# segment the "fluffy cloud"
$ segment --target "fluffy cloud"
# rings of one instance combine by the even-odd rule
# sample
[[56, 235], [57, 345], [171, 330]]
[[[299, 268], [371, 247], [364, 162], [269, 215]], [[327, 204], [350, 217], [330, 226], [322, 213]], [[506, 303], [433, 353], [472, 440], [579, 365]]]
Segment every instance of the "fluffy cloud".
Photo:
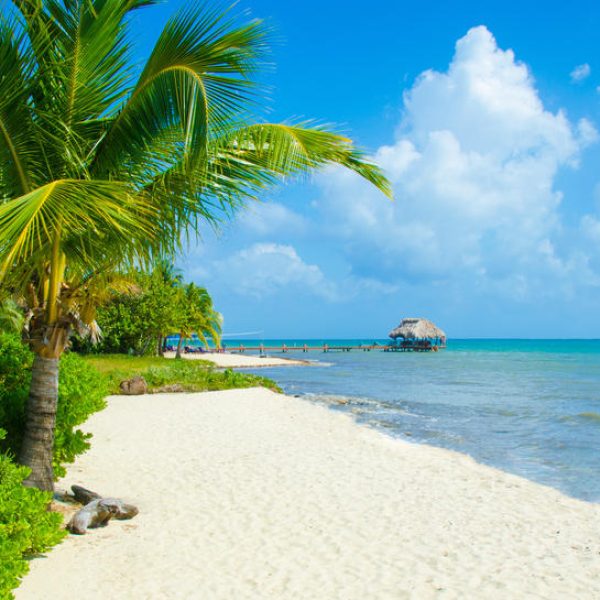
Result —
[[298, 290], [330, 300], [336, 298], [335, 289], [326, 279], [318, 266], [305, 263], [292, 246], [272, 243], [256, 243], [231, 255], [225, 259], [214, 261], [211, 274], [214, 281], [222, 279], [226, 286], [240, 295], [259, 299], [285, 289]]
[[238, 226], [250, 234], [263, 237], [278, 234], [284, 236], [294, 236], [304, 234], [308, 227], [307, 221], [303, 216], [296, 213], [284, 206], [275, 202], [260, 204], [255, 203], [249, 205], [245, 211], [238, 218]]
[[455, 54], [447, 72], [425, 71], [404, 96], [405, 111], [393, 145], [380, 147], [374, 159], [385, 168], [394, 185], [396, 201], [391, 204], [351, 174], [333, 169], [320, 181], [325, 193], [320, 207], [328, 221], [336, 222], [335, 232], [340, 238], [357, 275], [385, 280], [455, 280], [462, 276], [469, 286], [498, 285], [527, 294], [534, 278], [542, 281], [549, 276], [565, 276], [573, 268], [572, 261], [560, 257], [554, 239], [562, 233], [558, 212], [561, 195], [554, 187], [555, 174], [564, 165], [576, 167], [581, 150], [599, 137], [590, 121], [571, 123], [563, 112], [552, 113], [544, 108], [527, 67], [516, 60], [513, 51], [499, 49], [494, 38], [485, 27], [475, 27], [457, 42]]
[[577, 83], [582, 81], [586, 79], [591, 73], [591, 68], [589, 64], [585, 63], [575, 67], [571, 72], [570, 75], [572, 82]]

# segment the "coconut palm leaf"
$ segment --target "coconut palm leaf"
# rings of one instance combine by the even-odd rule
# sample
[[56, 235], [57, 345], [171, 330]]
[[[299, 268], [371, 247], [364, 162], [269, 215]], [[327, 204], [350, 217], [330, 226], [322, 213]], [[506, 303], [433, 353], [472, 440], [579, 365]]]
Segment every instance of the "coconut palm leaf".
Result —
[[382, 171], [378, 166], [366, 159], [365, 154], [354, 147], [350, 139], [333, 132], [325, 126], [308, 121], [295, 124], [281, 123], [257, 124], [237, 129], [221, 139], [215, 140], [215, 149], [211, 154], [216, 157], [214, 164], [216, 178], [236, 179], [246, 171], [249, 176], [247, 180], [252, 184], [261, 186], [270, 185], [280, 178], [303, 174], [328, 164], [337, 164], [356, 172], [391, 198], [392, 194], [391, 187]]
[[14, 300], [9, 298], [0, 301], [0, 331], [15, 333], [19, 333], [23, 327], [24, 321], [24, 316], [22, 311]]
[[184, 156], [195, 164], [206, 152], [208, 140], [229, 126], [232, 120], [247, 116], [247, 106], [252, 97], [253, 82], [248, 79], [263, 51], [265, 30], [259, 20], [239, 27], [227, 12], [202, 6], [181, 11], [169, 20], [127, 102], [120, 112], [99, 149], [95, 164], [95, 172], [112, 171], [119, 166], [125, 156], [136, 157], [139, 152], [147, 153], [158, 134], [173, 128], [177, 129]]
[[11, 198], [28, 192], [30, 188], [32, 159], [38, 152], [38, 145], [33, 133], [32, 115], [28, 103], [30, 92], [27, 82], [31, 75], [31, 63], [24, 51], [24, 35], [17, 33], [14, 20], [1, 19], [0, 24], [0, 193], [0, 200]]
[[114, 251], [115, 246], [107, 245], [107, 241], [118, 242], [123, 246], [140, 244], [153, 237], [153, 212], [150, 204], [144, 200], [143, 196], [132, 191], [129, 185], [120, 182], [108, 181], [57, 180], [3, 204], [0, 208], [0, 258], [1, 272], [5, 274], [15, 263], [25, 262], [38, 256], [51, 256], [52, 248], [58, 242], [63, 252], [73, 248], [73, 255], [68, 257], [87, 263], [91, 267], [106, 260], [106, 256]]
[[381, 190], [387, 197], [392, 197], [391, 186], [379, 167], [366, 159], [364, 154], [355, 148], [349, 139], [310, 122], [294, 124], [259, 124], [236, 129], [210, 142], [208, 153], [210, 157], [203, 169], [198, 168], [193, 179], [186, 177], [186, 165], [184, 160], [158, 176], [146, 190], [155, 201], [155, 205], [165, 229], [161, 235], [166, 239], [175, 239], [169, 230], [176, 232], [183, 226], [194, 229], [200, 221], [207, 221], [217, 224], [222, 217], [229, 215], [248, 200], [257, 197], [263, 189], [286, 178], [301, 175], [329, 164], [337, 164], [356, 172]]

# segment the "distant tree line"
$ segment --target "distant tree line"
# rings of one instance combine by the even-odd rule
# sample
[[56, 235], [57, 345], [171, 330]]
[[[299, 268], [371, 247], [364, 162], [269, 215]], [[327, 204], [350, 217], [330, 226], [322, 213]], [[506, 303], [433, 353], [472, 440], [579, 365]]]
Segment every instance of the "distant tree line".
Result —
[[211, 339], [216, 346], [220, 345], [222, 317], [215, 309], [211, 297], [205, 288], [184, 281], [182, 275], [170, 264], [162, 261], [149, 273], [136, 270], [122, 277], [109, 300], [96, 311], [97, 328], [95, 341], [88, 336], [74, 338], [73, 346], [76, 351], [87, 353], [125, 353], [139, 355], [155, 354], [162, 355], [165, 349], [167, 336], [178, 333], [180, 337], [176, 352], [180, 357], [184, 342], [195, 334], [206, 346]]

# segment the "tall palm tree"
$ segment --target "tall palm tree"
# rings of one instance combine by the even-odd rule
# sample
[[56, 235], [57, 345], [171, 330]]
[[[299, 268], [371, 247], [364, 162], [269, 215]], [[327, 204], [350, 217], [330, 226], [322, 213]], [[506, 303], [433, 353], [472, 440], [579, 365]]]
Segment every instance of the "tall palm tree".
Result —
[[178, 251], [203, 221], [214, 222], [283, 177], [303, 173], [327, 163], [338, 163], [355, 171], [389, 195], [391, 187], [379, 169], [364, 158], [346, 138], [309, 123], [266, 124], [256, 117], [263, 96], [252, 78], [266, 50], [266, 30], [260, 21], [241, 22], [227, 10], [203, 5], [178, 12], [167, 23], [141, 72], [132, 67], [129, 38], [130, 13], [157, 0], [13, 0], [14, 14], [0, 18], [0, 284], [29, 302], [28, 342], [35, 354], [25, 436], [19, 461], [31, 468], [28, 484], [44, 489], [53, 489], [52, 448], [58, 386], [58, 361], [75, 326], [94, 319], [87, 288], [113, 271]]

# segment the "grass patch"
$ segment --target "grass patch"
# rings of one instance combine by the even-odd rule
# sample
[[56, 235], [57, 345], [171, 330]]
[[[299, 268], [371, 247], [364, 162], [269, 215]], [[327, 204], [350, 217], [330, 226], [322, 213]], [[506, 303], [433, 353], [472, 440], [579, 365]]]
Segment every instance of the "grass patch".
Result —
[[282, 392], [275, 382], [262, 376], [238, 372], [228, 369], [217, 371], [212, 362], [199, 360], [171, 359], [156, 357], [138, 357], [119, 354], [115, 355], [89, 355], [84, 358], [98, 370], [107, 376], [110, 394], [120, 394], [119, 386], [121, 382], [137, 375], [142, 377], [146, 380], [150, 392], [155, 391], [163, 386], [178, 384], [187, 392], [195, 392], [220, 390], [261, 386], [277, 392]]

